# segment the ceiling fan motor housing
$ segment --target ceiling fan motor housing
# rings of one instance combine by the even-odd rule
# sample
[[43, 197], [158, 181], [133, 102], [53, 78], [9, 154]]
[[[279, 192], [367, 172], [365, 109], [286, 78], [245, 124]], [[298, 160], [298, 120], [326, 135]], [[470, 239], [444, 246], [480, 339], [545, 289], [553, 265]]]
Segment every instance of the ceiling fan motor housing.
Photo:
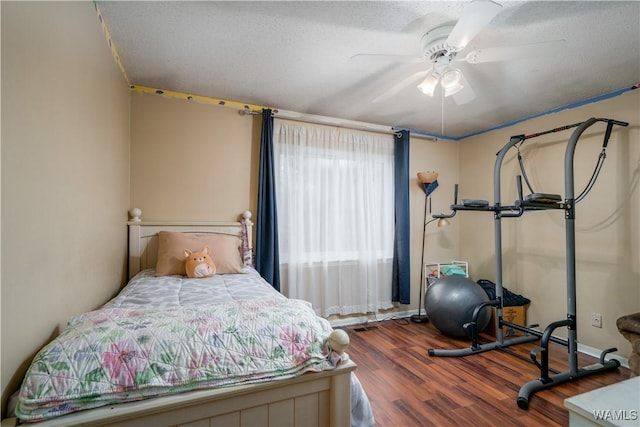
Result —
[[453, 25], [446, 25], [444, 26], [438, 27], [424, 34], [421, 40], [422, 53], [426, 59], [434, 61], [441, 57], [453, 52], [451, 52], [449, 47], [446, 43], [448, 37], [454, 27]]

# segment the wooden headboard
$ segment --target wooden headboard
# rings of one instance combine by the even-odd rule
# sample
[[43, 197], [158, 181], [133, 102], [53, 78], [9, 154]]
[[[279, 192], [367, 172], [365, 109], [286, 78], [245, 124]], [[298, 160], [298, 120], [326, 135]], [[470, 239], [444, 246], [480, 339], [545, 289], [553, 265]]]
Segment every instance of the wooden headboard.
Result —
[[[242, 222], [199, 222], [177, 221], [128, 221], [128, 275], [129, 279], [142, 270], [155, 267], [158, 248], [158, 232], [162, 231], [183, 232], [212, 233], [234, 235], [244, 240], [244, 228]], [[242, 215], [245, 221], [248, 250], [251, 254], [253, 249], [252, 240], [252, 232], [253, 224], [251, 220], [251, 212], [245, 211]]]

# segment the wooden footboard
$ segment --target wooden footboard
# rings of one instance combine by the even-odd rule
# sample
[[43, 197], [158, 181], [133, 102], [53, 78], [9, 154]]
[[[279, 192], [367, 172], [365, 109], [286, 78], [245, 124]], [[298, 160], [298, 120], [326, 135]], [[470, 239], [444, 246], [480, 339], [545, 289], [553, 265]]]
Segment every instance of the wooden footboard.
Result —
[[[99, 426], [103, 425], [118, 426], [187, 426], [191, 427], [218, 426], [269, 426], [273, 427], [290, 426], [319, 427], [326, 426], [345, 427], [350, 425], [350, 377], [356, 366], [353, 362], [348, 361], [335, 370], [307, 374], [289, 380], [273, 381], [265, 383], [191, 392], [94, 409], [67, 415], [33, 425], [38, 427], [49, 426]], [[16, 418], [2, 420], [2, 427], [16, 426]]]

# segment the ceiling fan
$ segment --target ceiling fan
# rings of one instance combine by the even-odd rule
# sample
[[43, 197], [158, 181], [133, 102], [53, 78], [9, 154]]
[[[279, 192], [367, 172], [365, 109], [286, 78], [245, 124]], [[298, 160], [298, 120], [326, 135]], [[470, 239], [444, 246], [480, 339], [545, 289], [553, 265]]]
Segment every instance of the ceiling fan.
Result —
[[422, 80], [416, 87], [428, 96], [433, 96], [439, 83], [444, 97], [453, 96], [454, 101], [460, 105], [467, 103], [474, 99], [475, 95], [461, 70], [456, 67], [454, 62], [463, 61], [471, 64], [546, 55], [565, 40], [559, 40], [515, 46], [509, 46], [475, 50], [462, 57], [457, 56], [483, 28], [487, 26], [502, 9], [501, 5], [490, 0], [474, 0], [466, 7], [462, 16], [455, 24], [448, 24], [437, 27], [424, 34], [420, 41], [422, 56], [377, 54], [358, 54], [351, 57], [356, 60], [364, 58], [396, 62], [430, 62], [431, 66], [427, 69], [415, 73], [397, 83], [375, 98], [372, 102], [380, 102], [396, 94], [406, 87]]

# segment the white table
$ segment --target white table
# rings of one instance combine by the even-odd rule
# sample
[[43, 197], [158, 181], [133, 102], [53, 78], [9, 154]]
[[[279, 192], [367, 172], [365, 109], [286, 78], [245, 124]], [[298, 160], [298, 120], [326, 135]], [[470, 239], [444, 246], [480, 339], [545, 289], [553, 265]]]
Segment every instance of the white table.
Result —
[[564, 405], [569, 411], [569, 426], [631, 426], [636, 427], [640, 426], [640, 377], [636, 377], [565, 399]]

